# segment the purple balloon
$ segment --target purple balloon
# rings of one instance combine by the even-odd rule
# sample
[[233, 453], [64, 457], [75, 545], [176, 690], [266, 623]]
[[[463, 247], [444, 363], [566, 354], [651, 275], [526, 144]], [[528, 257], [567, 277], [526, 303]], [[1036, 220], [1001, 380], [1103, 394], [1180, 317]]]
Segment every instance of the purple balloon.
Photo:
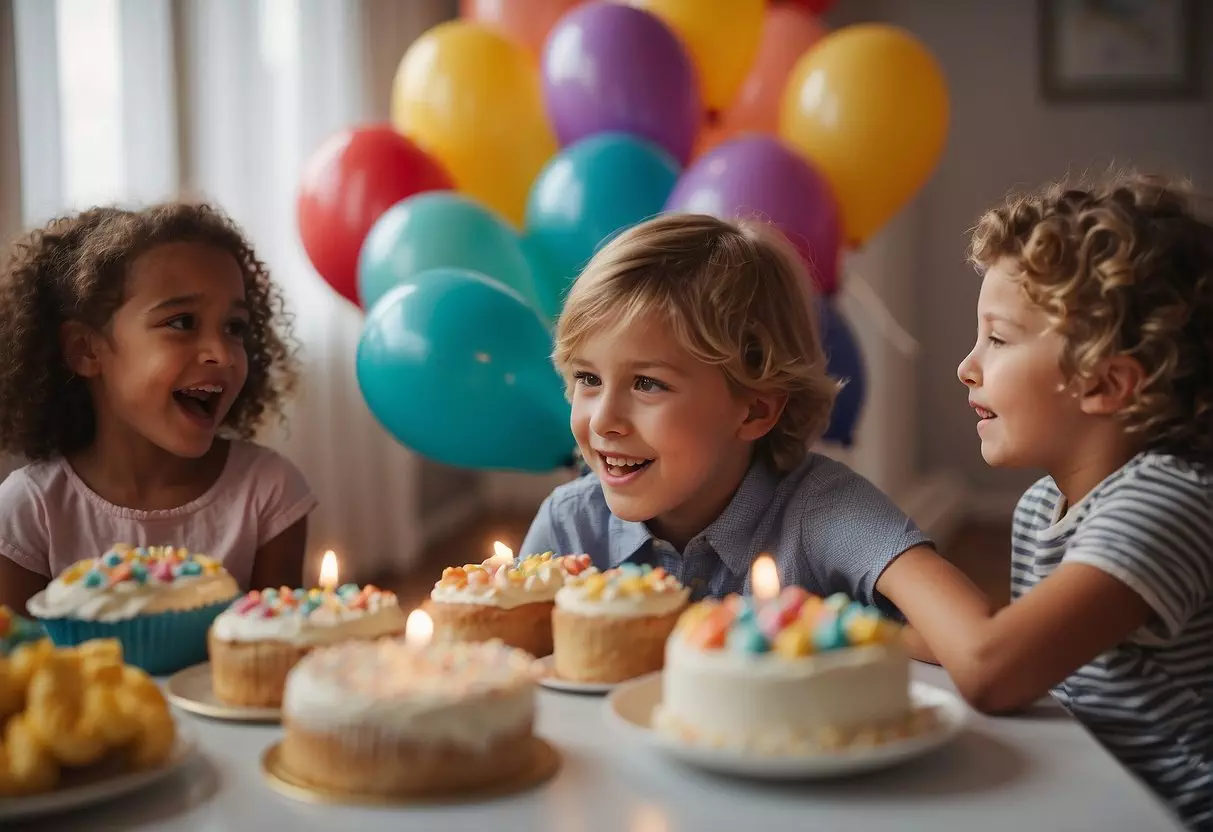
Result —
[[631, 134], [657, 143], [683, 164], [689, 159], [702, 117], [698, 83], [692, 63], [677, 37], [655, 16], [643, 10], [613, 2], [598, 2], [578, 7], [560, 18], [545, 44], [542, 69], [546, 109], [562, 147], [591, 135], [612, 130]]
[[775, 138], [755, 133], [723, 143], [702, 156], [681, 176], [665, 207], [665, 211], [708, 214], [723, 219], [759, 218], [777, 225], [804, 257], [818, 291], [829, 296], [837, 290], [840, 226], [836, 201], [828, 183], [810, 164]]

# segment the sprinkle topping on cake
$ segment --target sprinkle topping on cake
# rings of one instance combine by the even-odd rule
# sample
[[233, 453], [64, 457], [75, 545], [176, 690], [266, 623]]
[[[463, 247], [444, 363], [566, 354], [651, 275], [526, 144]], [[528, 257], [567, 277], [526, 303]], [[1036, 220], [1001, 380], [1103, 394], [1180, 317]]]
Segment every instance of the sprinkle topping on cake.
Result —
[[238, 616], [268, 619], [284, 616], [324, 618], [327, 614], [342, 617], [341, 613], [370, 612], [382, 607], [399, 605], [395, 593], [380, 589], [370, 584], [360, 587], [356, 584], [348, 583], [336, 589], [292, 589], [285, 586], [251, 591], [234, 602], [228, 610]]
[[650, 565], [623, 564], [615, 569], [578, 576], [569, 580], [568, 585], [581, 599], [589, 601], [599, 600], [608, 601], [617, 599], [643, 598], [680, 592], [684, 589], [679, 581], [660, 567], [655, 568]]
[[580, 575], [593, 570], [589, 556], [584, 554], [557, 556], [550, 552], [527, 556], [511, 563], [503, 564], [491, 559], [481, 563], [445, 568], [430, 597], [436, 602], [483, 604], [507, 608], [526, 603], [551, 601], [568, 576]]
[[797, 658], [816, 653], [889, 642], [898, 636], [900, 627], [874, 608], [852, 601], [840, 592], [825, 598], [808, 593], [799, 587], [787, 587], [773, 600], [756, 602], [753, 598], [731, 595], [724, 599], [706, 599], [688, 608], [680, 618], [676, 631], [691, 646], [704, 650], [727, 650], [749, 654], [773, 652], [782, 658]]
[[86, 588], [99, 590], [125, 583], [142, 584], [170, 584], [179, 579], [218, 574], [223, 568], [218, 561], [206, 555], [192, 553], [187, 548], [169, 546], [133, 547], [123, 544], [118, 544], [99, 557], [80, 561], [67, 568], [60, 577], [68, 585], [79, 583]]

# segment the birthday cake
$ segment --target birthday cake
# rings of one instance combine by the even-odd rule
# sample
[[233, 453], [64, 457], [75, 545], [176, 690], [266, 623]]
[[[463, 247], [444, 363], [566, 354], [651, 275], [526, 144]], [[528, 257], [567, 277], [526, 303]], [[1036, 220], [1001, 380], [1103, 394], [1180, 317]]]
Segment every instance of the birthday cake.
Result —
[[662, 703], [653, 715], [656, 729], [685, 741], [721, 747], [734, 747], [765, 754], [800, 754], [859, 745], [872, 745], [916, 733], [930, 715], [913, 710], [909, 694], [909, 657], [900, 640], [899, 627], [875, 610], [837, 594], [824, 599], [790, 586], [766, 603], [736, 596], [702, 601], [686, 610], [666, 645]]
[[133, 547], [119, 543], [101, 556], [76, 562], [27, 602], [27, 610], [39, 620], [56, 645], [71, 646], [95, 638], [116, 638], [121, 642], [126, 661], [153, 674], [169, 673], [206, 660], [206, 633], [212, 621], [240, 592], [234, 579], [216, 559], [174, 546]]
[[565, 680], [592, 683], [615, 683], [661, 669], [665, 643], [689, 599], [689, 590], [661, 568], [625, 564], [617, 568], [573, 577], [557, 592], [552, 620], [555, 676]]
[[549, 552], [527, 556], [513, 563], [498, 563], [492, 558], [481, 563], [445, 568], [424, 608], [434, 622], [434, 640], [443, 642], [500, 640], [506, 644], [526, 651], [539, 658], [552, 653], [552, 610], [556, 594], [568, 577], [582, 574], [593, 569], [588, 554], [556, 556]]
[[316, 649], [299, 662], [288, 676], [283, 705], [284, 736], [280, 751], [281, 767], [304, 783], [331, 790], [382, 795], [431, 794], [478, 788], [516, 773], [531, 761], [535, 694], [534, 657], [498, 642], [465, 642], [414, 646], [401, 639], [385, 639], [373, 642], [354, 642]]
[[239, 598], [216, 618], [207, 637], [214, 693], [221, 701], [238, 706], [280, 707], [287, 674], [302, 657], [317, 646], [358, 639], [372, 639], [404, 633], [405, 617], [395, 594], [369, 585], [346, 584], [336, 590], [273, 588], [252, 591]]

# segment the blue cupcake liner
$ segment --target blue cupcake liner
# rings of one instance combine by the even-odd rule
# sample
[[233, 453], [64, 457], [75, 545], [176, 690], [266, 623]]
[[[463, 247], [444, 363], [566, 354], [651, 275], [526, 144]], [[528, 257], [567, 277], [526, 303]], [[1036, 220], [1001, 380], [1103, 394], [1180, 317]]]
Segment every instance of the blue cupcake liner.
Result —
[[227, 600], [188, 610], [137, 616], [126, 620], [110, 622], [80, 620], [71, 618], [39, 619], [54, 643], [59, 646], [73, 646], [93, 639], [114, 638], [121, 642], [125, 661], [153, 675], [165, 675], [207, 661], [207, 633], [213, 620], [230, 605], [233, 599]]

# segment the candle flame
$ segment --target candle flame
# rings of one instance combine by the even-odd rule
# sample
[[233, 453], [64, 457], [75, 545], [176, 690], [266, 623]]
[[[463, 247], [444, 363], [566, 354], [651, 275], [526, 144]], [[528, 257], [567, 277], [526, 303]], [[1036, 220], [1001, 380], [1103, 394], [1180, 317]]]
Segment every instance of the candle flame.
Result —
[[323, 589], [336, 589], [339, 579], [337, 556], [333, 550], [329, 550], [324, 553], [321, 563], [318, 584]]
[[433, 632], [433, 622], [431, 618], [424, 610], [415, 609], [407, 616], [405, 631], [405, 641], [409, 646], [418, 648], [426, 646], [431, 640]]
[[763, 554], [754, 560], [751, 572], [751, 587], [754, 597], [759, 600], [769, 600], [775, 598], [779, 593], [780, 589], [778, 571], [775, 562], [769, 554]]
[[493, 556], [489, 558], [489, 562], [501, 566], [505, 566], [511, 564], [514, 558], [513, 550], [500, 541], [494, 541], [492, 545], [494, 552]]

